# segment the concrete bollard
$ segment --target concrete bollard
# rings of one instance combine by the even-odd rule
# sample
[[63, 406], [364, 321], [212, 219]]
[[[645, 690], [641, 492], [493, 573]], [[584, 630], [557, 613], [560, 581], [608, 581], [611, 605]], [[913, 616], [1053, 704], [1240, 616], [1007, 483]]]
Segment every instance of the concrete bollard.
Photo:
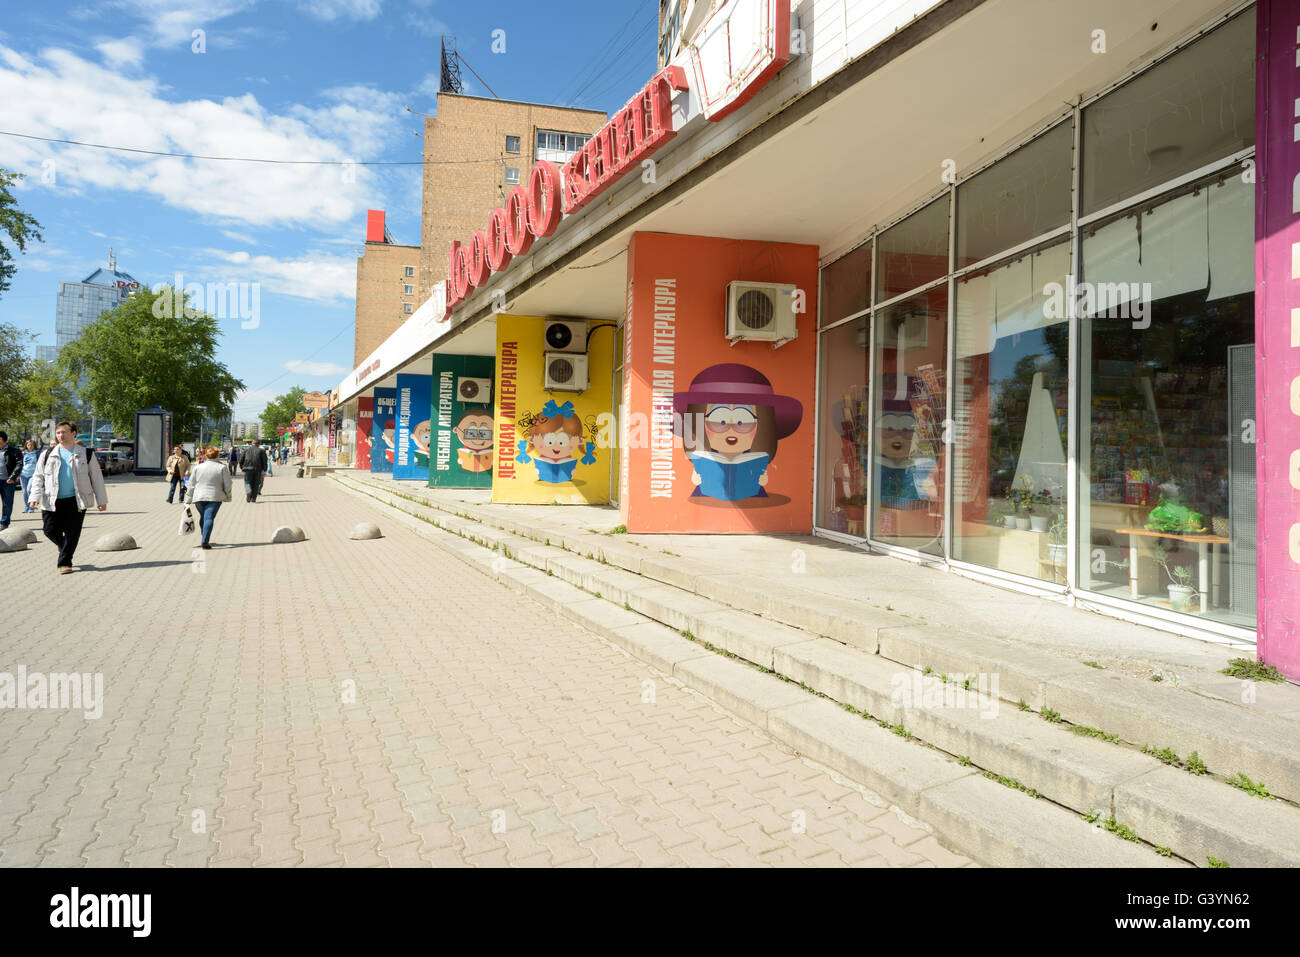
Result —
[[363, 522], [357, 524], [354, 528], [350, 536], [351, 540], [364, 540], [377, 539], [383, 537], [379, 528], [376, 523]]
[[94, 550], [100, 552], [130, 550], [139, 548], [131, 535], [123, 532], [114, 532], [102, 535], [95, 541]]
[[29, 543], [27, 536], [30, 530], [8, 530], [0, 534], [0, 553], [21, 551], [26, 550]]
[[304, 532], [301, 527], [280, 526], [275, 530], [271, 539], [272, 543], [292, 543], [304, 541], [306, 537]]

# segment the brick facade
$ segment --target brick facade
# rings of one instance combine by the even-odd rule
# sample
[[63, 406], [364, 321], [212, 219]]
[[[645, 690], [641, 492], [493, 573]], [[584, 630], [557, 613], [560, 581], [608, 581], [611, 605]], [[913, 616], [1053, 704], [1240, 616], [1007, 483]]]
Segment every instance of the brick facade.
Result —
[[[357, 259], [357, 279], [354, 336], [354, 367], [358, 366], [396, 330], [411, 314], [404, 307], [409, 304], [412, 311], [418, 306], [419, 275], [405, 276], [405, 267], [411, 266], [418, 275], [420, 248], [416, 246], [369, 242], [364, 245], [363, 255]], [[406, 285], [412, 288], [410, 295], [405, 293]]]
[[[446, 277], [448, 251], [453, 240], [466, 241], [473, 231], [484, 227], [492, 210], [501, 205], [514, 183], [506, 183], [506, 168], [517, 169], [521, 184], [526, 182], [537, 155], [537, 130], [545, 130], [592, 135], [606, 122], [606, 113], [447, 93], [438, 94], [437, 115], [425, 120], [422, 225], [419, 271], [419, 303], [428, 298], [434, 285]], [[519, 137], [519, 153], [506, 153], [506, 136]]]

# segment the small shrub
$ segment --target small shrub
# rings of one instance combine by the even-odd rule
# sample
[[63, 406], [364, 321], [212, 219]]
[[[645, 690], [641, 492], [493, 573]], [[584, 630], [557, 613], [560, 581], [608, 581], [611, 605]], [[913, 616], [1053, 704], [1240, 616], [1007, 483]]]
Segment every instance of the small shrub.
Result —
[[1195, 775], [1203, 775], [1207, 773], [1207, 766], [1199, 756], [1197, 751], [1193, 751], [1189, 756], [1186, 763], [1186, 770]]
[[1285, 680], [1275, 666], [1265, 665], [1262, 661], [1239, 658], [1230, 661], [1228, 666], [1220, 672], [1229, 676], [1252, 680], [1272, 682], [1280, 682]]

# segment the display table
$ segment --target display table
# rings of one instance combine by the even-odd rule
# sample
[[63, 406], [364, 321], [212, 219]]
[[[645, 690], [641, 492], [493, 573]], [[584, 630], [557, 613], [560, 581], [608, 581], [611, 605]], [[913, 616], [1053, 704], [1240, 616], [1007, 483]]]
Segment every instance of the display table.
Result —
[[1215, 606], [1220, 604], [1220, 587], [1217, 563], [1212, 561], [1214, 544], [1230, 544], [1230, 538], [1209, 534], [1191, 535], [1149, 530], [1144, 528], [1125, 527], [1113, 529], [1115, 533], [1129, 536], [1131, 597], [1135, 600], [1140, 599], [1138, 584], [1138, 537], [1162, 538], [1195, 544], [1198, 548], [1199, 590], [1200, 612], [1205, 613], [1208, 609], [1209, 589], [1213, 589]]

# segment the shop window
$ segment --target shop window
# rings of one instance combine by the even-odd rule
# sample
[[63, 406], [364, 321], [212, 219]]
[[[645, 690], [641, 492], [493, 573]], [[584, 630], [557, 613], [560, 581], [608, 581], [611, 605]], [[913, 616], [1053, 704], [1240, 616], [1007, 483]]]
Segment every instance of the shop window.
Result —
[[1073, 125], [1066, 121], [960, 185], [957, 190], [956, 267], [960, 268], [985, 260], [1067, 224], [1070, 220]]
[[1082, 149], [1082, 211], [1085, 216], [1254, 145], [1255, 131], [1255, 15], [1253, 7], [1083, 110]]
[[876, 312], [875, 321], [876, 357], [873, 371], [872, 426], [874, 436], [871, 443], [873, 495], [872, 539], [942, 556], [945, 452], [943, 431], [946, 414], [945, 382], [947, 310], [947, 287], [942, 285]]
[[516, 154], [520, 153], [521, 137], [508, 135], [505, 138], [505, 150], [507, 153]]
[[1082, 230], [1083, 292], [1092, 298], [1080, 301], [1082, 336], [1080, 579], [1086, 589], [1247, 628], [1255, 628], [1256, 541], [1255, 531], [1253, 191], [1231, 168], [1221, 175]]
[[866, 471], [870, 466], [870, 417], [867, 391], [869, 331], [869, 316], [863, 316], [822, 333], [820, 345], [821, 438], [819, 444], [817, 522], [819, 527], [861, 537], [865, 536]]
[[[1066, 572], [1068, 409], [1068, 314], [1064, 299], [1070, 247], [1068, 239], [962, 278], [956, 283], [953, 442], [953, 558], [1028, 577], [1064, 583]], [[1043, 295], [1054, 283], [1061, 293], [1058, 297]]]
[[886, 301], [948, 274], [949, 220], [949, 196], [944, 195], [881, 234], [877, 241], [879, 274], [876, 302]]
[[872, 246], [869, 241], [822, 270], [821, 325], [826, 326], [866, 310], [870, 305], [872, 258]]

